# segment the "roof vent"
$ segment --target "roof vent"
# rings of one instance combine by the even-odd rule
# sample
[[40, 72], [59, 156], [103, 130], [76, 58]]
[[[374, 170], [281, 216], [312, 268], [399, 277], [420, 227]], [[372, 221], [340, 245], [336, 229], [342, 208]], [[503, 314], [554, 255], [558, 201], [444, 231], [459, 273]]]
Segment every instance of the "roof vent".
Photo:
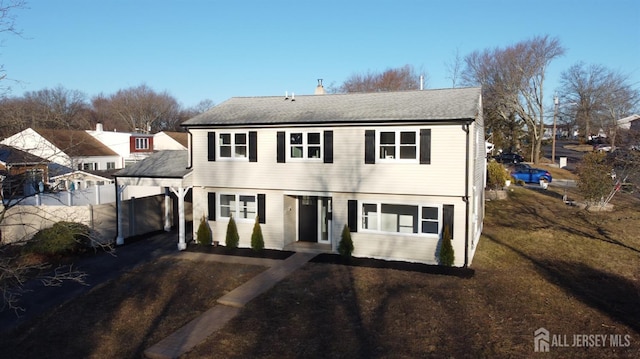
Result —
[[288, 100], [289, 99], [288, 95], [288, 91], [285, 91], [285, 95], [284, 100]]
[[318, 79], [318, 84], [315, 90], [314, 94], [317, 95], [322, 95], [326, 94], [326, 92], [324, 88], [322, 83], [323, 81], [323, 79]]
[[295, 95], [292, 91], [291, 101], [295, 101]]

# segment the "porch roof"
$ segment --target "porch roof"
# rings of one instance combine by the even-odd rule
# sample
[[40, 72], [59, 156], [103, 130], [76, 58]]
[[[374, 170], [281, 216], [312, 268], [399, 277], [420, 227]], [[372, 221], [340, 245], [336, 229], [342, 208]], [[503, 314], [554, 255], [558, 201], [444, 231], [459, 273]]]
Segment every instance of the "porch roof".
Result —
[[114, 175], [119, 185], [152, 186], [177, 187], [187, 188], [191, 186], [191, 176], [192, 169], [188, 168], [188, 150], [166, 150], [156, 152], [145, 159], [115, 173]]

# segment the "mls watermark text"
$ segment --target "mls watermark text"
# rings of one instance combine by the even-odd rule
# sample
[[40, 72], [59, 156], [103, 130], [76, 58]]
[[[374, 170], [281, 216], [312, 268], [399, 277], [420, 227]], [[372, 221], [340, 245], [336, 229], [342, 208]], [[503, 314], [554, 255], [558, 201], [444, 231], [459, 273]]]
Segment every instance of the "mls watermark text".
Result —
[[534, 352], [549, 352], [551, 348], [568, 348], [573, 347], [578, 348], [593, 347], [631, 347], [631, 335], [627, 334], [573, 334], [569, 335], [565, 334], [553, 334], [544, 328], [539, 328], [534, 333]]

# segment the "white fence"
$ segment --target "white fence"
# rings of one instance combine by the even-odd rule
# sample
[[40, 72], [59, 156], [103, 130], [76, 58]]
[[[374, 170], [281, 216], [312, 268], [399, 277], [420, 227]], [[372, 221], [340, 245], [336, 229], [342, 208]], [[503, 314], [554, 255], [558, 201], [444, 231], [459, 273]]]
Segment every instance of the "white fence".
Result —
[[[93, 186], [85, 189], [70, 191], [46, 192], [22, 198], [5, 201], [5, 205], [12, 206], [16, 205], [55, 206], [75, 206], [98, 205], [116, 202], [116, 192], [115, 185], [111, 184]], [[138, 198], [162, 194], [164, 190], [160, 187], [134, 186], [126, 186], [122, 196], [123, 200], [128, 200], [134, 197]]]

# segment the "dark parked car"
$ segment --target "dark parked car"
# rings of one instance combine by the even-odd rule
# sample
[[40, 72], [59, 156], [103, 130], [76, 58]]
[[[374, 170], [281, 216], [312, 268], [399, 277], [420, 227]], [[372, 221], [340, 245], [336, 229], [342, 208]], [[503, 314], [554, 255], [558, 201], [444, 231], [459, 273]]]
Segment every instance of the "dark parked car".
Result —
[[511, 172], [511, 176], [517, 180], [521, 180], [527, 183], [539, 183], [542, 179], [542, 181], [551, 182], [552, 178], [551, 174], [547, 171], [542, 169], [528, 167], [520, 167]]
[[524, 159], [521, 155], [514, 153], [501, 153], [493, 157], [497, 162], [502, 163], [519, 163], [524, 161]]

